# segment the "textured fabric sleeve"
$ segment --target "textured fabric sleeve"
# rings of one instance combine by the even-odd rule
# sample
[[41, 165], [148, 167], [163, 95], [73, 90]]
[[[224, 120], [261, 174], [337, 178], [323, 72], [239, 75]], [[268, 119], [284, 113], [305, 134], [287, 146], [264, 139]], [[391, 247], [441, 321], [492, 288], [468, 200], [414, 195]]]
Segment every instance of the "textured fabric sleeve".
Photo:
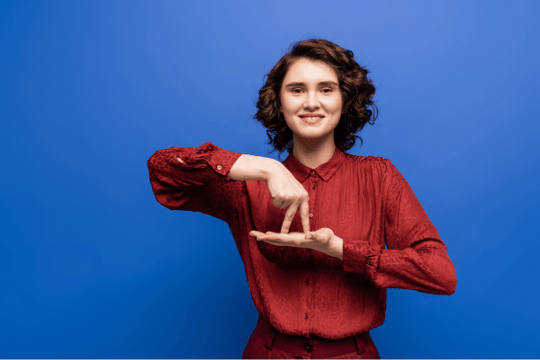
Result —
[[365, 243], [360, 245], [348, 243], [344, 244], [344, 265], [346, 271], [362, 273], [366, 274], [376, 286], [383, 288], [396, 288], [411, 289], [428, 293], [450, 295], [455, 292], [457, 280], [454, 266], [447, 253], [445, 245], [407, 182], [399, 171], [387, 159], [383, 201], [383, 209], [385, 241], [388, 249], [378, 248]]
[[[228, 222], [235, 202], [239, 200], [235, 198], [235, 187], [240, 187], [240, 182], [229, 180], [229, 170], [242, 154], [235, 152], [224, 150], [209, 142], [206, 143], [197, 148], [187, 147], [182, 148], [174, 147], [158, 151], [151, 156], [147, 163], [149, 170], [150, 181], [157, 201], [164, 206], [173, 210], [184, 210], [204, 213]], [[179, 157], [183, 162], [179, 162]]]

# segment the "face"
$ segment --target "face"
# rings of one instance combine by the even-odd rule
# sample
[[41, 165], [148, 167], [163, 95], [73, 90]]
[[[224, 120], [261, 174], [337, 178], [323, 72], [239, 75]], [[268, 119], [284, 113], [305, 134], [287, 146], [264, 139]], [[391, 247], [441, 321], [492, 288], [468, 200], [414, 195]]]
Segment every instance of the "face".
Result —
[[307, 59], [297, 59], [289, 68], [282, 83], [281, 94], [281, 110], [287, 124], [292, 131], [294, 140], [307, 139], [334, 139], [334, 130], [338, 124], [341, 116], [343, 103], [342, 94], [339, 87], [337, 75], [333, 68], [321, 61], [315, 61]]

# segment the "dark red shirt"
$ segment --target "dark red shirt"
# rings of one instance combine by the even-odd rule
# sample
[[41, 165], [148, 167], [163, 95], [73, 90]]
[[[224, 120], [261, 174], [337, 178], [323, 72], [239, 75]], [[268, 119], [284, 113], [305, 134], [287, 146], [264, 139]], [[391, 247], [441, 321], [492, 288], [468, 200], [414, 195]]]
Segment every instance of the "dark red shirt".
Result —
[[[283, 164], [309, 192], [310, 228], [313, 232], [326, 226], [343, 240], [343, 260], [309, 249], [272, 245], [248, 235], [251, 230], [280, 232], [286, 211], [273, 206], [266, 182], [253, 180], [237, 181], [229, 180], [229, 170], [241, 154], [225, 150], [208, 142], [197, 148], [173, 148], [157, 151], [148, 161], [151, 184], [157, 201], [169, 209], [175, 209], [202, 212], [227, 222], [243, 262], [253, 301], [258, 312], [282, 333], [309, 337], [311, 334], [330, 339], [349, 337], [381, 325], [385, 320], [386, 288], [401, 288], [436, 294], [452, 294], [456, 287], [455, 269], [447, 254], [446, 247], [407, 182], [389, 160], [377, 157], [366, 157], [347, 154], [337, 148], [332, 158], [315, 169], [302, 165], [291, 152]], [[298, 210], [290, 228], [290, 232], [303, 232]]]

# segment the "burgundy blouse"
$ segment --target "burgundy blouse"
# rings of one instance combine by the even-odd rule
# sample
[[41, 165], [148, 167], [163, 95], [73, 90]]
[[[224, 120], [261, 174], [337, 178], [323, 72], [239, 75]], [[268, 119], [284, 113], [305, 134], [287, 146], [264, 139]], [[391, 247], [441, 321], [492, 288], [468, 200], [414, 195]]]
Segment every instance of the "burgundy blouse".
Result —
[[[386, 305], [386, 288], [411, 289], [427, 293], [451, 295], [456, 287], [455, 269], [447, 254], [446, 247], [407, 182], [389, 160], [377, 157], [367, 157], [348, 154], [337, 148], [332, 158], [315, 169], [302, 165], [291, 152], [283, 164], [309, 192], [310, 226], [311, 231], [327, 227], [343, 240], [343, 260], [309, 249], [272, 245], [248, 235], [251, 230], [280, 232], [286, 211], [273, 206], [266, 182], [253, 180], [237, 181], [229, 180], [229, 170], [241, 154], [219, 148], [209, 141], [197, 148], [175, 147], [157, 151], [148, 161], [150, 180], [157, 202], [170, 209], [202, 212], [227, 222], [243, 262], [252, 298], [258, 312], [278, 330], [283, 333], [308, 337], [312, 334], [331, 340], [352, 336], [379, 326], [384, 322]], [[298, 210], [290, 228], [290, 232], [303, 232]], [[181, 164], [176, 157], [186, 162]]]

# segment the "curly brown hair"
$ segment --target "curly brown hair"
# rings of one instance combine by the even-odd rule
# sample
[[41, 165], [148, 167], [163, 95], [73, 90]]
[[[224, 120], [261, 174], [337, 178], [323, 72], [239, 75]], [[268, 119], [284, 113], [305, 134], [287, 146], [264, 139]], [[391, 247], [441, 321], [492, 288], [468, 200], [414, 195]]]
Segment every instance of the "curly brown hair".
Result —
[[267, 128], [266, 132], [269, 139], [268, 144], [272, 144], [273, 148], [272, 152], [278, 150], [280, 155], [285, 149], [290, 154], [293, 144], [293, 134], [280, 111], [281, 104], [280, 95], [283, 80], [289, 68], [296, 60], [304, 58], [323, 62], [332, 67], [337, 74], [340, 88], [343, 98], [343, 111], [339, 122], [334, 132], [334, 141], [336, 146], [345, 151], [353, 147], [358, 138], [362, 146], [363, 141], [361, 137], [356, 135], [368, 123], [373, 125], [378, 113], [378, 109], [372, 99], [375, 93], [375, 87], [367, 76], [369, 72], [366, 68], [362, 67], [354, 60], [352, 51], [346, 50], [331, 42], [323, 39], [309, 39], [293, 43], [289, 52], [283, 56], [266, 76], [266, 83], [260, 90], [256, 106], [259, 111], [252, 117], [260, 122]]

